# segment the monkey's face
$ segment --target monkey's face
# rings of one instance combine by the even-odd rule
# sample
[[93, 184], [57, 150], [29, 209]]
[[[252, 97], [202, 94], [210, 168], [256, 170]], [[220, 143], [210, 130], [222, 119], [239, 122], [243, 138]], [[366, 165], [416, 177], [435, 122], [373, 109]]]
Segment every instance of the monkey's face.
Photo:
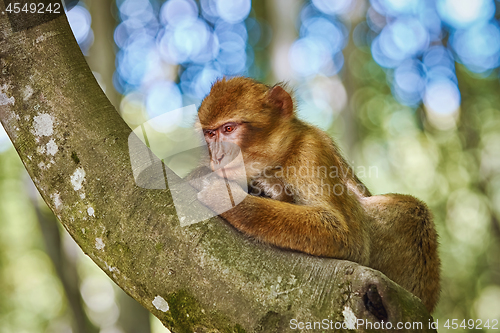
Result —
[[[289, 124], [294, 119], [293, 102], [289, 94], [281, 86], [269, 87], [247, 78], [235, 78], [228, 80], [220, 80], [213, 85], [209, 95], [204, 99], [198, 111], [199, 124], [203, 131], [205, 139], [208, 144], [211, 160], [211, 167], [219, 176], [232, 179], [246, 175], [246, 179], [251, 179], [266, 167], [279, 161], [280, 154], [284, 154], [281, 144], [287, 136]], [[246, 173], [243, 164], [243, 159], [246, 167]], [[241, 159], [235, 158], [242, 155]]]
[[244, 125], [236, 122], [227, 122], [216, 128], [204, 129], [203, 132], [205, 139], [208, 145], [210, 156], [210, 168], [221, 177], [232, 179], [246, 177], [244, 165], [240, 147], [241, 139], [244, 129]]

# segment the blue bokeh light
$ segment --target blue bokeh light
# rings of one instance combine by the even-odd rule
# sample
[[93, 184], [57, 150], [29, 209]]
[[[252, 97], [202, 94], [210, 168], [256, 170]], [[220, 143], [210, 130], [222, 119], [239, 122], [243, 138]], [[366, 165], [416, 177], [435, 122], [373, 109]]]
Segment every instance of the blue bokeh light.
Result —
[[463, 29], [478, 23], [489, 21], [493, 16], [495, 12], [495, 5], [493, 0], [438, 0], [436, 5], [439, 14], [444, 22], [456, 29]]
[[[225, 34], [223, 33], [230, 32], [239, 35], [239, 36], [243, 42], [244, 43], [246, 43], [248, 38], [248, 34], [247, 29], [244, 23], [241, 23], [231, 24], [221, 20], [218, 20], [214, 26], [214, 33], [218, 35]], [[224, 40], [223, 37], [222, 40]]]
[[478, 24], [466, 30], [457, 30], [452, 36], [450, 42], [460, 61], [466, 65], [473, 72], [481, 73], [500, 66], [500, 29], [498, 23], [489, 23], [487, 24]]
[[154, 63], [150, 62], [149, 54], [156, 50], [156, 43], [152, 37], [145, 35], [142, 37], [129, 42], [126, 47], [120, 50], [117, 55], [117, 71], [131, 89], [138, 88], [141, 84], [144, 76]]
[[181, 108], [183, 104], [180, 90], [178, 86], [174, 83], [170, 81], [156, 81], [149, 89], [146, 99], [146, 108], [149, 118], [151, 119], [164, 113], [176, 109]]
[[426, 69], [424, 65], [417, 60], [409, 60], [396, 68], [394, 72], [394, 80], [393, 89], [398, 100], [404, 104], [411, 105], [416, 105], [421, 101], [426, 83]]
[[218, 14], [221, 18], [227, 22], [232, 23], [237, 23], [241, 22], [249, 15], [251, 7], [251, 0], [233, 0], [229, 1], [225, 0], [215, 0], [215, 6]]
[[328, 0], [312, 0], [313, 5], [322, 12], [326, 14], [332, 15], [341, 14], [345, 13], [351, 9], [354, 4], [352, 0], [338, 0], [334, 1]]
[[[334, 18], [325, 16], [315, 6], [309, 5], [305, 5], [300, 14], [301, 23], [299, 31], [299, 38], [291, 46], [289, 50], [288, 55], [290, 65], [296, 74], [303, 77], [313, 76], [320, 74], [328, 76], [332, 76], [338, 73], [343, 66], [344, 62], [342, 51], [345, 46], [347, 41], [348, 31], [345, 26]], [[322, 2], [317, 2], [316, 5], [320, 6], [327, 5]]]
[[176, 27], [190, 25], [196, 21], [198, 17], [198, 8], [196, 4], [193, 0], [171, 0], [164, 3], [161, 8], [160, 13], [161, 22], [165, 25], [167, 24]]
[[180, 84], [182, 93], [191, 96], [194, 103], [198, 105], [202, 98], [206, 96], [209, 92], [212, 84], [218, 79], [222, 78], [224, 74], [221, 72], [216, 63], [204, 66], [191, 66], [184, 70], [180, 77]]
[[296, 40], [292, 45], [289, 52], [289, 59], [292, 67], [300, 76], [308, 76], [321, 73], [326, 70], [328, 65], [332, 62], [332, 56], [328, 44], [322, 39], [311, 37], [307, 37]]
[[194, 78], [192, 84], [192, 91], [194, 96], [201, 99], [207, 95], [210, 91], [211, 85], [223, 76], [223, 75], [220, 71], [214, 68], [204, 67]]
[[158, 23], [155, 19], [148, 21], [143, 21], [136, 18], [130, 18], [125, 21], [121, 22], [116, 28], [114, 34], [114, 38], [115, 42], [120, 49], [126, 47], [127, 43], [135, 40], [140, 39], [144, 36], [149, 37], [155, 37], [158, 32]]
[[217, 61], [220, 66], [225, 73], [230, 74], [235, 74], [244, 70], [246, 62], [246, 51], [245, 53], [246, 44], [245, 40], [238, 34], [229, 30], [227, 30], [218, 34], [220, 42], [220, 51], [217, 57]]
[[154, 15], [153, 10], [151, 3], [147, 0], [126, 0], [122, 1], [118, 1], [117, 4], [119, 11], [120, 18], [124, 21], [130, 18], [134, 17], [144, 21], [151, 19]]
[[91, 31], [90, 26], [91, 28], [91, 16], [87, 9], [81, 6], [74, 6], [71, 10], [67, 12], [67, 18], [71, 27], [73, 33], [78, 43], [81, 44], [87, 39]]
[[[251, 0], [224, 1], [220, 0], [168, 0], [164, 1], [142, 0], [118, 0], [119, 16], [122, 21], [115, 30], [114, 38], [118, 46], [116, 83], [121, 92], [139, 91], [146, 96], [148, 114], [155, 114], [168, 107], [166, 102], [158, 102], [157, 89], [167, 89], [166, 83], [175, 80], [175, 73], [179, 73], [179, 85], [169, 86], [176, 105], [192, 102], [197, 103], [208, 93], [212, 83], [224, 75], [247, 75], [261, 72], [254, 60], [260, 58], [259, 51], [268, 45], [270, 38], [270, 25], [251, 16]], [[370, 45], [374, 60], [385, 69], [394, 97], [403, 104], [417, 107], [423, 100], [431, 110], [445, 114], [458, 108], [460, 100], [455, 69], [455, 61], [461, 62], [470, 70], [477, 73], [489, 73], [500, 65], [500, 27], [493, 18], [496, 2], [492, 0], [370, 0], [366, 21], [354, 28], [353, 39], [358, 47]], [[344, 64], [343, 50], [348, 40], [350, 29], [342, 19], [348, 18], [355, 4], [353, 0], [310, 0], [301, 8], [297, 28], [299, 36], [288, 48], [288, 63], [295, 75], [308, 81], [318, 76], [331, 77], [339, 73]], [[451, 105], [448, 109], [444, 106], [447, 102]]]
[[371, 50], [373, 58], [377, 64], [378, 63], [381, 67], [389, 68], [393, 68], [397, 66], [400, 62], [401, 61], [396, 61], [393, 59], [387, 56], [383, 51], [381, 47], [380, 39], [380, 35], [376, 37], [375, 37], [371, 45]]
[[417, 13], [417, 18], [427, 30], [431, 41], [439, 41], [442, 36], [442, 22], [437, 12], [433, 6], [429, 6], [431, 7], [426, 7], [421, 10]]
[[454, 60], [452, 55], [450, 51], [441, 45], [437, 45], [430, 48], [424, 53], [423, 58], [423, 62], [425, 66], [429, 67], [441, 66], [449, 68], [454, 71]]
[[[443, 93], [443, 101], [448, 101], [454, 111], [458, 109], [455, 104], [460, 102], [460, 97], [455, 70], [455, 60], [463, 63], [470, 71], [487, 75], [494, 69], [500, 66], [500, 26], [494, 18], [496, 2], [491, 0], [370, 0], [371, 7], [367, 10], [366, 23], [359, 24], [354, 31], [355, 43], [362, 47], [371, 41], [371, 52], [374, 60], [386, 70], [393, 94], [402, 104], [417, 106], [423, 97], [435, 112], [452, 112], [439, 103], [438, 92]], [[447, 47], [441, 46], [446, 43]]]
[[217, 12], [217, 8], [216, 1], [214, 0], [200, 0], [200, 6], [201, 4], [203, 18], [204, 18], [209, 22], [214, 23], [220, 20]]
[[77, 5], [70, 10], [66, 13], [69, 24], [76, 40], [83, 54], [87, 55], [88, 51], [92, 45], [94, 41], [94, 37], [93, 32], [91, 28], [91, 16], [88, 10], [83, 6]]
[[460, 92], [456, 83], [447, 79], [431, 80], [427, 83], [425, 92], [424, 101], [425, 105], [435, 113], [442, 115], [448, 115], [452, 114], [458, 110], [461, 101]]
[[422, 61], [413, 58], [405, 61], [396, 68], [393, 73], [392, 87], [394, 95], [402, 104], [413, 106], [418, 105], [422, 99], [429, 85], [434, 87], [433, 82], [451, 81], [457, 86], [457, 81], [454, 63], [451, 52], [439, 44], [428, 49], [422, 56]]
[[339, 23], [336, 24], [329, 20], [323, 17], [313, 17], [305, 20], [300, 29], [300, 37], [311, 37], [321, 39], [324, 44], [332, 55], [342, 50], [345, 46], [347, 34], [346, 29]]
[[190, 61], [195, 62], [205, 62], [213, 59], [218, 51], [218, 40], [211, 32], [207, 24], [202, 19], [196, 19], [174, 27], [169, 26], [159, 34], [159, 46], [160, 52], [166, 61], [173, 64], [178, 63], [182, 63]]
[[426, 29], [418, 20], [410, 18], [401, 18], [388, 25], [384, 28], [379, 36], [378, 46], [380, 51], [384, 57], [388, 58], [389, 61], [383, 61], [379, 63], [382, 66], [387, 67], [392, 67], [406, 59], [417, 55], [423, 52], [429, 45], [429, 35]]
[[[202, 0], [198, 3], [193, 0], [168, 0], [160, 3], [150, 0], [116, 0], [121, 21], [114, 32], [115, 41], [120, 49], [116, 57], [117, 71], [114, 80], [117, 90], [124, 94], [137, 89], [145, 94], [155, 96], [151, 87], [157, 80], [161, 82], [175, 79], [170, 76], [178, 70], [181, 75], [179, 85], [180, 90], [186, 97], [182, 96], [182, 100], [196, 103], [208, 93], [208, 89], [215, 79], [227, 75], [240, 75], [249, 72], [254, 65], [254, 55], [253, 46], [268, 37], [269, 33], [261, 29], [261, 23], [254, 18], [248, 18], [251, 8], [251, 0], [224, 1], [216, 0]], [[248, 25], [252, 31], [252, 44], [249, 45]], [[152, 114], [159, 112], [148, 102], [147, 109], [152, 108]], [[155, 10], [158, 6], [159, 11], [156, 17]]]
[[415, 14], [418, 10], [423, 4], [421, 0], [371, 0], [370, 2], [373, 8], [379, 13], [383, 15], [391, 16], [395, 16], [411, 14]]

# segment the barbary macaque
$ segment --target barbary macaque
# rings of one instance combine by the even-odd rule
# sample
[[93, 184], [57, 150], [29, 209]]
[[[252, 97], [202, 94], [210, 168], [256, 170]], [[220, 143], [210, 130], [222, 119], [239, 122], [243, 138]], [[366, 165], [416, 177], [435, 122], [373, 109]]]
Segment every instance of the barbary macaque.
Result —
[[[349, 260], [377, 269], [422, 300], [427, 309], [432, 312], [437, 302], [440, 288], [440, 261], [437, 250], [438, 244], [432, 216], [426, 205], [412, 196], [398, 194], [372, 195], [354, 173], [331, 138], [321, 130], [296, 118], [293, 99], [282, 85], [268, 86], [245, 77], [217, 80], [198, 110], [199, 123], [209, 147], [211, 170], [218, 176], [216, 181], [199, 183], [195, 181], [207, 169], [199, 168], [187, 177], [199, 191], [198, 200], [218, 214], [238, 230], [256, 239], [282, 248], [304, 252], [311, 255]], [[234, 207], [228, 209], [219, 194], [229, 189]], [[248, 194], [236, 184], [243, 177], [248, 187]], [[241, 150], [244, 166], [233, 162]], [[234, 205], [234, 198], [238, 198], [239, 204]]]

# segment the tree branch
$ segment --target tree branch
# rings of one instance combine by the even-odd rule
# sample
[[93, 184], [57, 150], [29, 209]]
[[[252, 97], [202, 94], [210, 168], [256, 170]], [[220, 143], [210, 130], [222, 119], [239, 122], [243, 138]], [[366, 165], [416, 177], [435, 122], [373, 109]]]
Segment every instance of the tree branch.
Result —
[[[64, 14], [49, 21], [42, 18], [21, 18], [12, 24], [12, 16], [25, 14], [0, 15], [0, 117], [26, 168], [45, 201], [79, 245], [118, 285], [155, 315], [174, 332], [212, 331], [235, 332], [282, 332], [291, 330], [290, 320], [295, 319], [299, 322], [319, 322], [325, 320], [350, 326], [356, 320], [403, 322], [422, 322], [426, 332], [431, 318], [419, 300], [378, 272], [351, 262], [319, 258], [269, 247], [246, 238], [218, 218], [181, 228], [168, 190], [146, 190], [136, 186], [131, 168], [127, 142], [130, 130], [103, 94], [88, 67], [75, 41]], [[4, 13], [6, 0], [1, 0], [0, 9]], [[24, 26], [18, 22], [31, 22]]]

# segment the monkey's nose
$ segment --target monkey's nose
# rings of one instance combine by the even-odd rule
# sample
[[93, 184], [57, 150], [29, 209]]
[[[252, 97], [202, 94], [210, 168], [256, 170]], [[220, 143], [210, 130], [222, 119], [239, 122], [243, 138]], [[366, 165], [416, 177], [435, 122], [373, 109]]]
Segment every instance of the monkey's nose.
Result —
[[223, 155], [219, 158], [217, 158], [217, 161], [220, 163], [223, 159], [225, 156], [225, 154], [221, 154]]

